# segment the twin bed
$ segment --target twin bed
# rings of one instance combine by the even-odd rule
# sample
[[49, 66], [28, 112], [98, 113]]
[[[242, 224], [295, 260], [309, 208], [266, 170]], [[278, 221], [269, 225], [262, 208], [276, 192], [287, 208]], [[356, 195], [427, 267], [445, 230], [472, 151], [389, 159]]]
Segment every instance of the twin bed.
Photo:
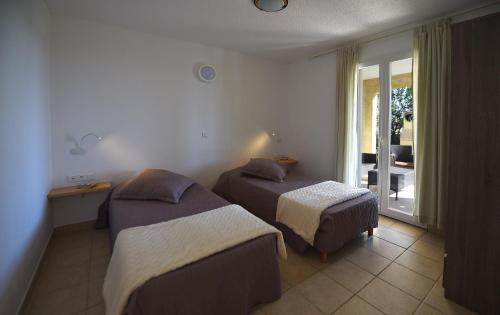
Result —
[[[248, 314], [254, 305], [278, 300], [281, 295], [281, 286], [279, 266], [280, 233], [275, 229], [279, 234], [269, 233], [250, 239], [166, 273], [157, 275], [135, 287], [121, 313], [130, 315], [147, 314]], [[212, 212], [227, 206], [231, 203], [239, 204], [251, 213], [281, 231], [285, 240], [291, 247], [300, 252], [310, 246], [304, 239], [287, 226], [276, 221], [276, 211], [279, 198], [282, 194], [321, 182], [290, 171], [281, 183], [242, 174], [241, 169], [236, 169], [222, 174], [212, 192], [196, 183], [186, 189], [178, 203], [171, 203], [155, 200], [142, 200], [120, 199], [116, 197], [120, 185], [109, 195], [105, 210], [100, 215], [108, 217], [111, 241], [115, 248], [108, 272], [112, 269], [113, 261], [124, 255], [120, 252], [116, 253], [116, 243], [121, 231], [130, 231], [130, 228], [150, 226], [163, 222], [175, 223], [181, 218], [189, 218], [204, 213]], [[378, 221], [376, 196], [370, 193], [335, 205], [322, 212], [313, 246], [320, 251], [322, 260], [326, 259], [326, 255], [338, 249], [361, 233], [367, 231], [371, 234]], [[108, 284], [108, 293], [118, 289]], [[115, 266], [113, 271], [124, 268]], [[121, 275], [126, 275], [126, 271], [120, 270]], [[108, 315], [108, 300], [106, 309]]]
[[[294, 249], [299, 252], [303, 252], [311, 245], [287, 226], [275, 220], [279, 198], [283, 194], [298, 189], [320, 183], [321, 180], [314, 179], [291, 170], [281, 182], [270, 181], [257, 177], [244, 174], [240, 167], [222, 174], [214, 188], [214, 192], [230, 202], [242, 205], [246, 209], [266, 222], [279, 228], [283, 233], [286, 242]], [[358, 236], [366, 230], [370, 236], [378, 225], [378, 200], [376, 194], [368, 193], [355, 198], [332, 206], [323, 211], [320, 218], [320, 223], [314, 239], [314, 246], [321, 254], [321, 259], [326, 260], [328, 254], [337, 250], [345, 244]]]
[[[275, 235], [268, 234], [246, 242], [147, 281], [133, 292], [123, 312], [124, 315], [157, 314], [247, 314], [254, 305], [275, 301], [281, 297], [281, 287], [279, 267], [279, 258], [277, 254], [277, 239]], [[183, 195], [179, 203], [175, 204], [151, 200], [127, 200], [113, 199], [120, 187], [115, 188], [109, 199], [108, 211], [110, 236], [113, 246], [120, 231], [129, 228], [154, 224], [197, 214], [229, 205], [225, 200], [195, 182]]]

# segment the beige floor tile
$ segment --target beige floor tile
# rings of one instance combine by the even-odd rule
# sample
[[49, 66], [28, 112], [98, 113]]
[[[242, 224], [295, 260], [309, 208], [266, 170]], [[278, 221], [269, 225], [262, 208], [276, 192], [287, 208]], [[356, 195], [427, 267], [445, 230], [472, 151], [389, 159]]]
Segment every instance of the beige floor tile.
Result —
[[388, 314], [396, 314], [400, 315], [407, 314], [412, 314], [417, 308], [420, 302], [418, 300], [406, 293], [377, 278], [376, 278], [362, 290], [358, 295], [366, 301], [385, 313]]
[[92, 242], [94, 242], [105, 241], [109, 243], [110, 241], [110, 234], [109, 229], [92, 229], [91, 234]]
[[351, 253], [357, 248], [362, 245], [359, 242], [367, 238], [366, 233], [363, 233], [356, 239], [350, 242], [343, 247], [334, 252], [328, 254], [328, 258], [326, 262], [322, 262], [320, 258], [320, 253], [315, 249], [308, 249], [304, 254], [297, 254], [295, 251], [294, 254], [299, 256], [302, 261], [309, 264], [315, 268], [321, 270], [327, 267], [336, 261], [345, 257]]
[[288, 283], [293, 286], [296, 285], [312, 275], [317, 272], [317, 269], [302, 260], [298, 259], [291, 258], [284, 261], [280, 261], [280, 265], [281, 275], [282, 279]]
[[423, 235], [420, 239], [422, 241], [428, 242], [434, 245], [444, 249], [445, 241], [443, 237], [433, 233], [427, 232], [427, 233]]
[[420, 241], [415, 242], [409, 249], [409, 250], [414, 252], [425, 257], [435, 260], [439, 262], [443, 262], [444, 249], [431, 243], [418, 240]]
[[110, 240], [100, 240], [98, 241], [93, 241], [91, 251], [91, 255], [92, 259], [100, 257], [111, 256], [111, 247], [109, 241]]
[[87, 284], [89, 277], [89, 262], [83, 262], [77, 265], [56, 269], [58, 268], [46, 268], [42, 269], [33, 289], [36, 293], [38, 291], [51, 292], [57, 290], [76, 286], [83, 283]]
[[336, 315], [382, 315], [383, 313], [378, 310], [374, 307], [360, 298], [355, 296], [334, 313]]
[[86, 315], [105, 315], [105, 308], [104, 304], [101, 304], [94, 306], [90, 308], [86, 311]]
[[474, 314], [474, 313], [463, 307], [449, 300], [444, 297], [444, 289], [440, 283], [436, 283], [427, 297], [426, 296], [425, 303], [426, 303], [445, 314], [457, 314], [462, 315]]
[[366, 242], [367, 242], [374, 238], [373, 236], [368, 236], [366, 232], [361, 234], [356, 239], [352, 240], [349, 244], [355, 248], [364, 246]]
[[92, 258], [90, 265], [90, 276], [89, 276], [91, 281], [101, 279], [103, 279], [105, 276], [110, 259], [110, 257], [105, 255], [106, 256], [96, 258]]
[[379, 215], [379, 222], [378, 220], [379, 225], [383, 225], [384, 226], [389, 227], [398, 222], [397, 220], [381, 215]]
[[374, 252], [363, 247], [360, 247], [352, 253], [345, 258], [363, 269], [375, 275], [379, 273], [386, 267], [390, 264], [390, 260], [386, 258], [381, 256]]
[[437, 281], [437, 283], [442, 286], [443, 286], [443, 274], [441, 274], [441, 275]]
[[396, 245], [377, 237], [371, 237], [364, 242], [363, 246], [377, 253], [378, 254], [391, 260], [393, 260], [404, 252], [406, 249]]
[[417, 238], [408, 235], [389, 228], [382, 226], [381, 226], [375, 230], [374, 233], [376, 236], [399, 246], [406, 248], [410, 247], [417, 239]]
[[52, 251], [48, 252], [45, 258], [46, 263], [43, 267], [54, 269], [58, 269], [63, 268], [70, 267], [82, 264], [88, 264], [90, 260], [90, 247], [79, 247], [76, 248], [58, 251]]
[[391, 226], [389, 227], [392, 229], [398, 231], [416, 238], [418, 238], [425, 234], [427, 232], [425, 229], [418, 227], [402, 222], [397, 222]]
[[315, 268], [319, 270], [323, 269], [329, 266], [335, 258], [336, 257], [336, 253], [332, 253], [328, 255], [328, 259], [327, 262], [322, 262], [320, 258], [320, 253], [316, 250], [312, 248], [309, 248], [305, 253], [301, 254], [305, 262], [306, 262]]
[[317, 267], [324, 267], [321, 265], [325, 265], [320, 261], [320, 254], [314, 249], [308, 249], [303, 253], [298, 253], [293, 249], [291, 247], [287, 246], [287, 253], [288, 257], [287, 260], [293, 263], [309, 264], [317, 269], [320, 269]]
[[282, 278], [281, 279], [281, 285], [282, 293], [286, 292], [288, 290], [293, 286]]
[[321, 315], [322, 313], [311, 303], [303, 296], [299, 292], [296, 288], [292, 288], [282, 295], [281, 299], [273, 303], [268, 304], [264, 305], [261, 309], [265, 314], [270, 315]]
[[387, 282], [418, 299], [423, 300], [427, 294], [432, 288], [435, 282], [404, 267], [396, 263], [392, 263], [389, 267], [384, 270], [378, 277]]
[[320, 271], [297, 286], [297, 288], [300, 292], [305, 297], [325, 314], [330, 314], [348, 300], [353, 294]]
[[422, 303], [414, 314], [417, 315], [442, 315], [443, 313], [439, 311], [425, 303]]
[[267, 315], [259, 308], [255, 308], [257, 309], [252, 309], [252, 312], [251, 310], [250, 315]]
[[442, 263], [420, 255], [411, 251], [405, 251], [401, 256], [396, 259], [396, 262], [418, 273], [431, 279], [436, 280], [439, 278], [443, 271], [443, 265]]
[[323, 271], [326, 275], [335, 280], [348, 289], [352, 292], [356, 293], [370, 281], [374, 278], [374, 276], [356, 265], [344, 259], [340, 259], [335, 262], [328, 267]]
[[78, 248], [90, 248], [91, 244], [91, 231], [89, 230], [74, 232], [62, 235], [55, 235], [51, 240], [48, 247], [48, 251], [55, 251], [59, 252], [67, 250], [70, 250]]
[[89, 281], [88, 296], [87, 307], [91, 307], [104, 302], [103, 299], [102, 294], [102, 290], [104, 279], [97, 279]]
[[45, 292], [39, 292], [32, 296], [32, 299], [27, 314], [53, 315], [67, 315], [86, 310], [87, 292], [87, 284], [83, 284], [77, 286], [53, 291], [49, 293]]

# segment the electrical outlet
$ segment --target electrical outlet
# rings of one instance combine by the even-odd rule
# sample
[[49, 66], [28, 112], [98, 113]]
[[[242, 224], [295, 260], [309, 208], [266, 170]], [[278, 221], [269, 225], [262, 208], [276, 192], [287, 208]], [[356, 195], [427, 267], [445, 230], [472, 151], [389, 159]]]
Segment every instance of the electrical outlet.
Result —
[[202, 134], [202, 138], [206, 138], [204, 139], [208, 138], [208, 133], [205, 131], [203, 131]]
[[95, 180], [95, 176], [91, 174], [83, 174], [79, 175], [75, 175], [67, 176], [67, 182], [70, 183], [87, 183], [91, 182]]

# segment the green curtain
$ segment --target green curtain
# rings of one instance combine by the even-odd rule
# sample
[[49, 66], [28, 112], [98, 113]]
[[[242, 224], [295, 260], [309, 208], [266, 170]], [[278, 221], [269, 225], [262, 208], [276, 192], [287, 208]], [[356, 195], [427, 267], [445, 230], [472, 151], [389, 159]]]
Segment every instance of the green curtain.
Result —
[[451, 54], [451, 32], [449, 19], [444, 19], [437, 22], [419, 27], [414, 30], [414, 90], [416, 114], [416, 181], [415, 213], [420, 223], [427, 224], [433, 228], [444, 229], [446, 216], [447, 186], [448, 137], [447, 124]]
[[359, 47], [355, 46], [338, 50], [337, 56], [337, 78], [336, 82], [337, 102], [338, 111], [337, 138], [336, 175], [337, 181], [346, 183], [355, 186], [357, 183], [357, 141], [356, 122], [357, 74], [357, 69], [359, 57]]

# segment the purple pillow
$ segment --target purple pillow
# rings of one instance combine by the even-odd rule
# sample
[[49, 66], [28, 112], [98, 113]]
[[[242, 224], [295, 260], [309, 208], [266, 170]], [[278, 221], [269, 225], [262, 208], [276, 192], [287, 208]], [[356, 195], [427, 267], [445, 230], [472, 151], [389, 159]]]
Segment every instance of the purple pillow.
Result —
[[152, 200], [158, 200], [175, 204], [178, 203], [183, 193], [194, 183], [190, 178], [164, 170], [158, 169], [145, 169], [142, 173], [125, 183], [114, 196], [114, 199]]
[[269, 159], [251, 159], [242, 169], [242, 173], [250, 175], [277, 182], [283, 182], [283, 180], [286, 175], [286, 170], [280, 165], [274, 161]]

